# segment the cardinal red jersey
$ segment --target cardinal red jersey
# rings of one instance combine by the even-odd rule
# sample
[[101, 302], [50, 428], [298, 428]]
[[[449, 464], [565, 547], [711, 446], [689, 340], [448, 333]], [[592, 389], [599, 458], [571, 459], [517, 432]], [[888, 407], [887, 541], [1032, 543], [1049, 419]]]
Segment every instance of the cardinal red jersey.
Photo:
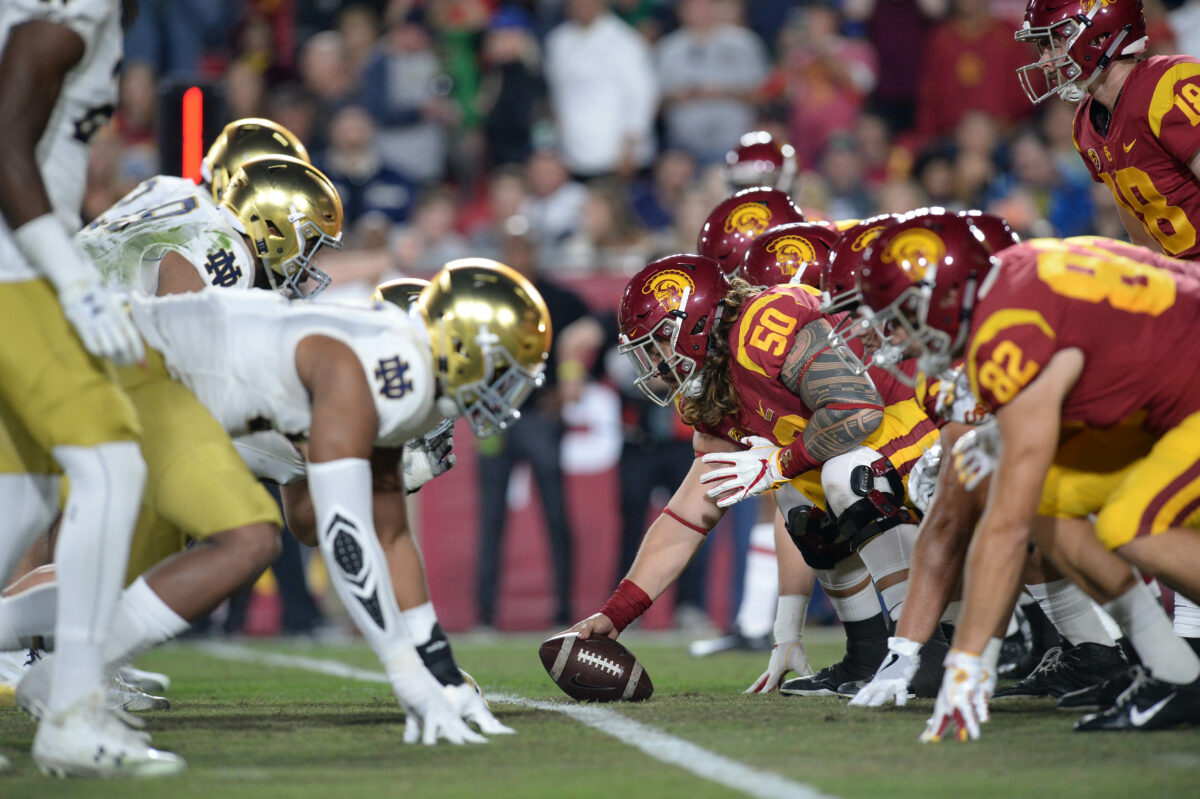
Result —
[[1078, 106], [1074, 120], [1074, 141], [1094, 180], [1106, 183], [1119, 205], [1137, 217], [1167, 255], [1189, 259], [1200, 258], [1200, 242], [1195, 225], [1200, 225], [1200, 180], [1192, 172], [1188, 164], [1200, 148], [1200, 61], [1188, 56], [1156, 56], [1137, 62], [1124, 84], [1105, 134], [1096, 129], [1091, 117], [1094, 100], [1090, 95]]
[[1063, 240], [1033, 240], [1005, 250], [980, 291], [967, 350], [967, 368], [973, 392], [993, 410], [1003, 406], [1034, 380], [1056, 352], [1074, 347], [1082, 351], [1085, 359], [1084, 370], [1064, 401], [1062, 420], [1107, 428], [1144, 411], [1146, 428], [1161, 435], [1200, 407], [1200, 336], [1195, 335], [1200, 314], [1200, 266], [1164, 257], [1143, 248], [1101, 238], [1081, 237]]
[[[781, 446], [789, 444], [802, 434], [814, 412], [780, 380], [780, 373], [786, 357], [795, 344], [797, 334], [804, 326], [823, 317], [819, 310], [819, 300], [803, 286], [781, 285], [766, 290], [752, 299], [730, 331], [731, 375], [740, 400], [739, 410], [713, 427], [697, 425], [699, 431], [740, 443], [747, 436], [762, 436]], [[871, 370], [871, 377], [884, 400], [885, 422], [862, 444], [889, 457], [894, 467], [903, 474], [936, 436], [937, 429], [913, 397], [913, 390], [883, 370]]]

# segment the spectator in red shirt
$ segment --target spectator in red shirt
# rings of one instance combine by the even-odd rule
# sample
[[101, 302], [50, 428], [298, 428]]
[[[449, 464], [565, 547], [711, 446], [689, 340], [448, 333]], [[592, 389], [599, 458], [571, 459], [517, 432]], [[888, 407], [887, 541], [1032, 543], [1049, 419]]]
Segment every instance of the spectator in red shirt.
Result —
[[1011, 24], [992, 17], [986, 0], [954, 0], [951, 18], [937, 27], [930, 36], [918, 93], [917, 132], [924, 139], [951, 136], [962, 114], [973, 109], [982, 110], [1004, 125], [1030, 117], [1035, 109], [1026, 99], [1015, 74], [1017, 69], [1029, 62], [1028, 48], [1014, 41]]

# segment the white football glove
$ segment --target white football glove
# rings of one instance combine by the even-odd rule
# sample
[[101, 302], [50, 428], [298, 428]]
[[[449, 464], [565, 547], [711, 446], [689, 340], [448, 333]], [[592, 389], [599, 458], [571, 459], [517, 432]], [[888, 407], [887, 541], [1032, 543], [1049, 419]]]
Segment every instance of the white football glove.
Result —
[[515, 734], [515, 730], [498, 721], [491, 712], [487, 702], [473, 678], [463, 672], [465, 680], [463, 684], [455, 686], [451, 685], [443, 686], [443, 690], [451, 705], [463, 720], [476, 725], [482, 734]]
[[390, 675], [393, 689], [406, 715], [403, 740], [407, 744], [420, 742], [426, 745], [435, 745], [441, 737], [454, 744], [487, 742], [486, 737], [470, 729], [450, 702], [442, 687], [423, 665], [419, 668], [414, 668]]
[[794, 671], [799, 677], [810, 676], [813, 671], [807, 660], [805, 647], [801, 639], [776, 643], [771, 652], [768, 668], [744, 693], [749, 694], [774, 692], [788, 673]]
[[956, 441], [952, 450], [952, 458], [956, 474], [960, 482], [967, 491], [972, 491], [994, 470], [998, 462], [1000, 444], [998, 427], [993, 420], [970, 430]]
[[920, 738], [921, 742], [939, 742], [947, 735], [960, 742], [978, 739], [980, 735], [980, 724], [988, 718], [987, 703], [990, 695], [985, 692], [982, 657], [951, 649], [944, 662], [945, 671], [942, 685], [935, 703], [933, 714]]
[[742, 440], [751, 448], [743, 451], [712, 453], [703, 456], [703, 461], [707, 464], [721, 467], [708, 472], [701, 477], [701, 484], [713, 486], [706, 492], [709, 497], [717, 500], [717, 507], [725, 508], [770, 489], [786, 481], [780, 472], [779, 459], [781, 449], [765, 438], [752, 436]]
[[902, 637], [889, 637], [888, 642], [888, 654], [870, 682], [863, 686], [851, 700], [850, 705], [865, 707], [879, 707], [891, 700], [898, 706], [903, 706], [907, 703], [909, 696], [908, 686], [919, 667], [919, 655], [921, 644]]
[[942, 374], [939, 384], [939, 389], [935, 402], [935, 413], [948, 421], [972, 425], [980, 424], [992, 416], [978, 400], [971, 389], [964, 367]]
[[915, 506], [923, 513], [927, 513], [932, 500], [940, 472], [943, 450], [940, 442], [936, 442], [921, 455], [913, 466], [909, 474], [908, 491], [909, 497]]
[[424, 437], [407, 442], [404, 446], [402, 468], [405, 487], [408, 493], [413, 493], [420, 489], [424, 484], [446, 472], [456, 463], [456, 457], [452, 451], [454, 420], [447, 419]]
[[58, 296], [64, 315], [74, 328], [88, 352], [98, 357], [108, 358], [118, 365], [128, 365], [145, 360], [145, 351], [142, 339], [132, 321], [127, 307], [117, 296], [98, 282], [80, 279], [59, 289]]

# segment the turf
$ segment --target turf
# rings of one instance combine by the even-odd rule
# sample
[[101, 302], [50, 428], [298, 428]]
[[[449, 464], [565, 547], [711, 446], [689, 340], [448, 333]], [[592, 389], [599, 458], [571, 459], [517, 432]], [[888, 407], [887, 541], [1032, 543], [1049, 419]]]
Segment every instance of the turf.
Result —
[[[497, 716], [520, 732], [477, 747], [404, 746], [402, 715], [384, 685], [313, 674], [295, 669], [224, 661], [182, 644], [146, 656], [139, 665], [171, 674], [173, 710], [145, 716], [157, 744], [186, 756], [191, 767], [184, 778], [149, 782], [61, 782], [40, 777], [27, 754], [35, 725], [13, 708], [0, 708], [0, 748], [13, 760], [14, 771], [0, 776], [1, 797], [313, 797], [559, 797], [730, 796], [730, 790], [658, 761], [564, 715], [507, 704], [493, 705]], [[979, 743], [922, 745], [916, 741], [933, 704], [922, 700], [906, 708], [872, 711], [849, 708], [842, 700], [743, 696], [740, 691], [765, 667], [765, 655], [729, 654], [701, 660], [690, 659], [678, 640], [632, 635], [625, 637], [653, 678], [656, 694], [647, 704], [612, 706], [632, 718], [757, 769], [770, 771], [841, 797], [1131, 797], [1195, 797], [1200, 789], [1200, 731], [1188, 730], [1144, 734], [1075, 734], [1069, 726], [1073, 717], [1033, 700], [997, 708]], [[491, 691], [566, 702], [542, 670], [536, 652], [539, 636], [458, 641], [459, 661]], [[365, 646], [302, 647], [260, 642], [252, 647], [336, 660], [374, 670], [379, 667]], [[810, 657], [817, 667], [840, 657], [841, 643], [827, 638], [809, 644]]]

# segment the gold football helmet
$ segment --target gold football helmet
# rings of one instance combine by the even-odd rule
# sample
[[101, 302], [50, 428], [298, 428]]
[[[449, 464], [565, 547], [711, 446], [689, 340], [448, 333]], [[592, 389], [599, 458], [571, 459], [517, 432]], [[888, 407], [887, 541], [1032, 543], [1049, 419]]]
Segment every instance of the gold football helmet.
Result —
[[[221, 205], [237, 217], [251, 241], [252, 251], [263, 264], [272, 287], [286, 296], [296, 298], [313, 297], [329, 285], [330, 277], [311, 262], [321, 245], [340, 250], [343, 210], [337, 190], [319, 170], [307, 162], [287, 156], [270, 156], [253, 159], [241, 165], [234, 173], [221, 199]], [[301, 284], [313, 280], [308, 291], [301, 291]]]
[[430, 285], [429, 281], [418, 278], [404, 277], [388, 281], [377, 286], [371, 298], [377, 303], [390, 302], [405, 310], [409, 309], [415, 302], [423, 290]]
[[440, 393], [452, 400], [480, 439], [501, 430], [520, 417], [518, 408], [544, 380], [544, 367], [551, 343], [551, 321], [544, 299], [530, 281], [502, 263], [480, 258], [469, 258], [448, 262], [421, 293], [416, 303], [429, 329]]
[[252, 159], [264, 156], [281, 155], [294, 157], [306, 162], [311, 162], [306, 148], [296, 136], [286, 128], [268, 119], [244, 118], [228, 123], [208, 150], [201, 164], [201, 177], [210, 186], [214, 200], [218, 202], [239, 166]]

